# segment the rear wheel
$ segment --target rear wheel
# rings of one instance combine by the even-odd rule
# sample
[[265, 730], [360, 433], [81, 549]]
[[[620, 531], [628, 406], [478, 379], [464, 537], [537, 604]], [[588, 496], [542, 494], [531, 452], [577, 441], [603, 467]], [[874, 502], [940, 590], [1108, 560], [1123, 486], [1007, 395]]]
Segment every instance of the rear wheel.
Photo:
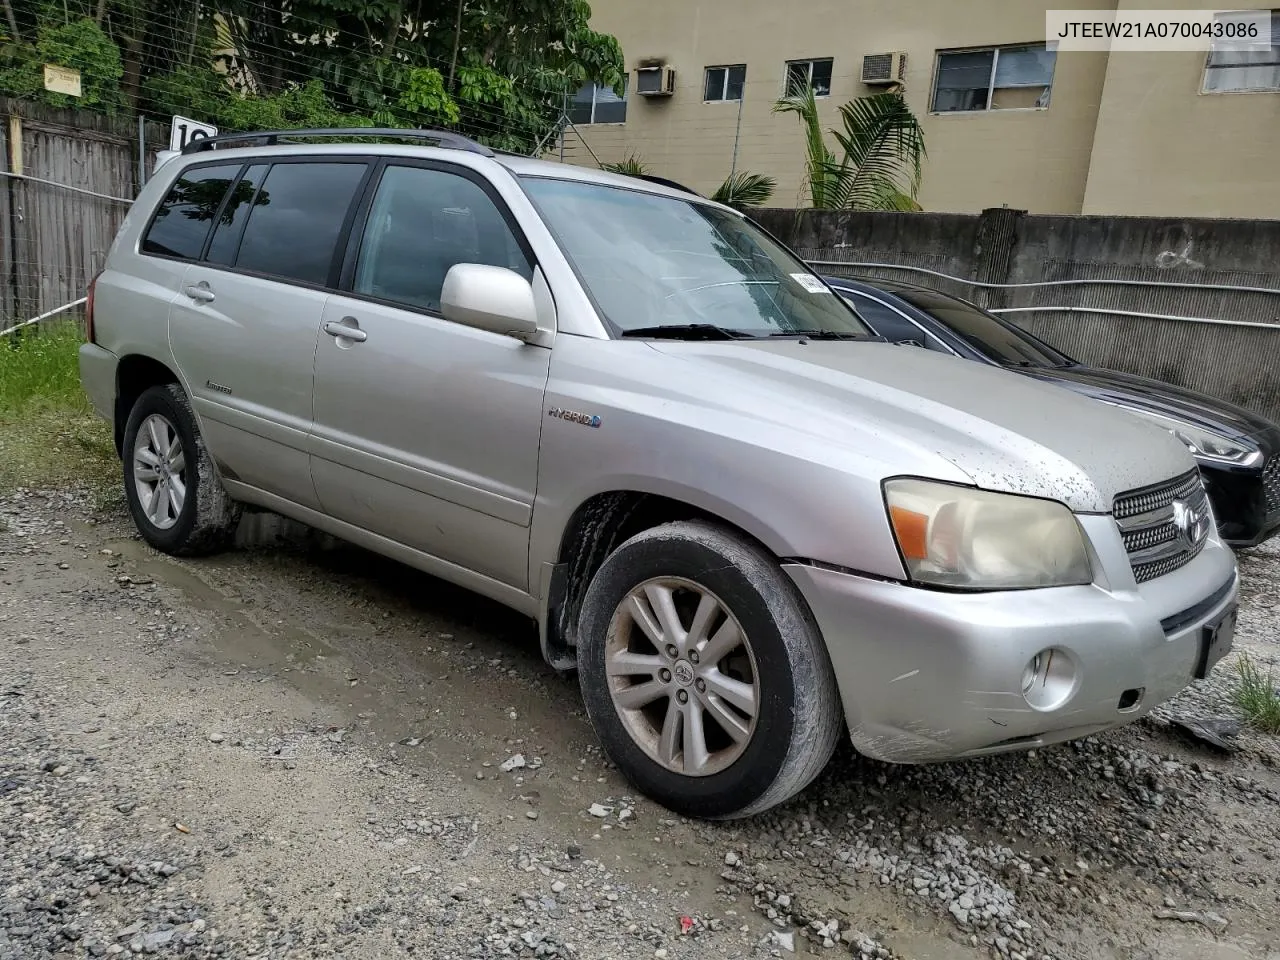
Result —
[[229, 544], [240, 516], [240, 507], [227, 496], [203, 442], [186, 394], [177, 384], [150, 387], [138, 397], [126, 423], [122, 450], [126, 499], [137, 528], [146, 541], [163, 552], [178, 555], [194, 555], [216, 551]]
[[822, 639], [798, 592], [770, 555], [738, 534], [701, 521], [666, 524], [635, 536], [610, 555], [592, 580], [584, 599], [578, 650], [581, 687], [591, 721], [611, 758], [639, 789], [677, 812], [708, 818], [746, 817], [784, 801], [808, 785], [829, 760], [839, 737], [842, 718], [834, 676]]

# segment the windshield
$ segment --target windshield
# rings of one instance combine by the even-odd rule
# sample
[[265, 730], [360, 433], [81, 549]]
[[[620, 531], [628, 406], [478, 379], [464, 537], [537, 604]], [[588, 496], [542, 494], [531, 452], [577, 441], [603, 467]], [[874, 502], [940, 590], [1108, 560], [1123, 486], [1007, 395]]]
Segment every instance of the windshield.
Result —
[[790, 253], [742, 217], [706, 204], [596, 183], [527, 177], [521, 180], [602, 315], [618, 335], [662, 335], [684, 330], [713, 330], [737, 337], [824, 334], [835, 337], [870, 337], [874, 335], [850, 307]]
[[894, 295], [934, 318], [965, 340], [973, 347], [999, 363], [1022, 366], [1074, 366], [1074, 361], [1033, 336], [966, 302], [937, 292], [910, 290], [892, 290]]

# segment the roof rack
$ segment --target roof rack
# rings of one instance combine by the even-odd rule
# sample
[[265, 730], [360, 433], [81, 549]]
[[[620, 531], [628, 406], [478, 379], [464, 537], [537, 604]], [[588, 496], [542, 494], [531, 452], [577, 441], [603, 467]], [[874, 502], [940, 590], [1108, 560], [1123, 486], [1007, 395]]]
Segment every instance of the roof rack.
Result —
[[193, 140], [184, 146], [181, 152], [185, 155], [213, 149], [220, 144], [252, 142], [268, 146], [296, 142], [296, 138], [314, 138], [327, 137], [352, 139], [359, 138], [376, 138], [432, 141], [439, 148], [456, 149], [491, 157], [495, 154], [487, 147], [469, 138], [453, 132], [427, 129], [379, 128], [353, 127], [348, 128], [298, 129], [225, 134]]

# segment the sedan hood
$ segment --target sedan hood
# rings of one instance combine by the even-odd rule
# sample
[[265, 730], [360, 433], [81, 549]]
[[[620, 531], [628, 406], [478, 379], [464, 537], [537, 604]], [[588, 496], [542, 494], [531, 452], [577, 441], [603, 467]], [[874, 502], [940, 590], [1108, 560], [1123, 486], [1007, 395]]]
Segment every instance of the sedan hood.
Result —
[[1228, 402], [1170, 384], [1118, 371], [1081, 366], [1054, 368], [1019, 368], [1018, 372], [1040, 381], [1056, 384], [1083, 395], [1177, 419], [1234, 439], [1252, 440], [1268, 455], [1280, 447], [1280, 427], [1263, 417]]
[[688, 364], [660, 391], [714, 415], [739, 415], [882, 461], [886, 476], [913, 475], [974, 484], [982, 488], [1060, 500], [1077, 512], [1109, 513], [1116, 494], [1175, 477], [1195, 467], [1187, 449], [1168, 432], [1139, 419], [1062, 390], [1001, 369], [943, 355], [881, 342], [775, 340], [771, 341], [696, 342], [653, 341], [652, 348]]

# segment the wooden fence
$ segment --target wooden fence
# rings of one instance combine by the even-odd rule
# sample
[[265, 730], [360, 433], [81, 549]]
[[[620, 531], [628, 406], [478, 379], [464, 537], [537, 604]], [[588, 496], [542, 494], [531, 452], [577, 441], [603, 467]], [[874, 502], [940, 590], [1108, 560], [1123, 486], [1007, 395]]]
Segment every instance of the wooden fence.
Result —
[[[108, 117], [86, 111], [62, 110], [0, 97], [0, 330], [83, 297], [89, 281], [102, 268], [108, 248], [139, 187], [139, 127], [136, 119]], [[168, 125], [147, 122], [143, 134], [148, 172], [153, 168], [155, 151], [168, 143]]]

